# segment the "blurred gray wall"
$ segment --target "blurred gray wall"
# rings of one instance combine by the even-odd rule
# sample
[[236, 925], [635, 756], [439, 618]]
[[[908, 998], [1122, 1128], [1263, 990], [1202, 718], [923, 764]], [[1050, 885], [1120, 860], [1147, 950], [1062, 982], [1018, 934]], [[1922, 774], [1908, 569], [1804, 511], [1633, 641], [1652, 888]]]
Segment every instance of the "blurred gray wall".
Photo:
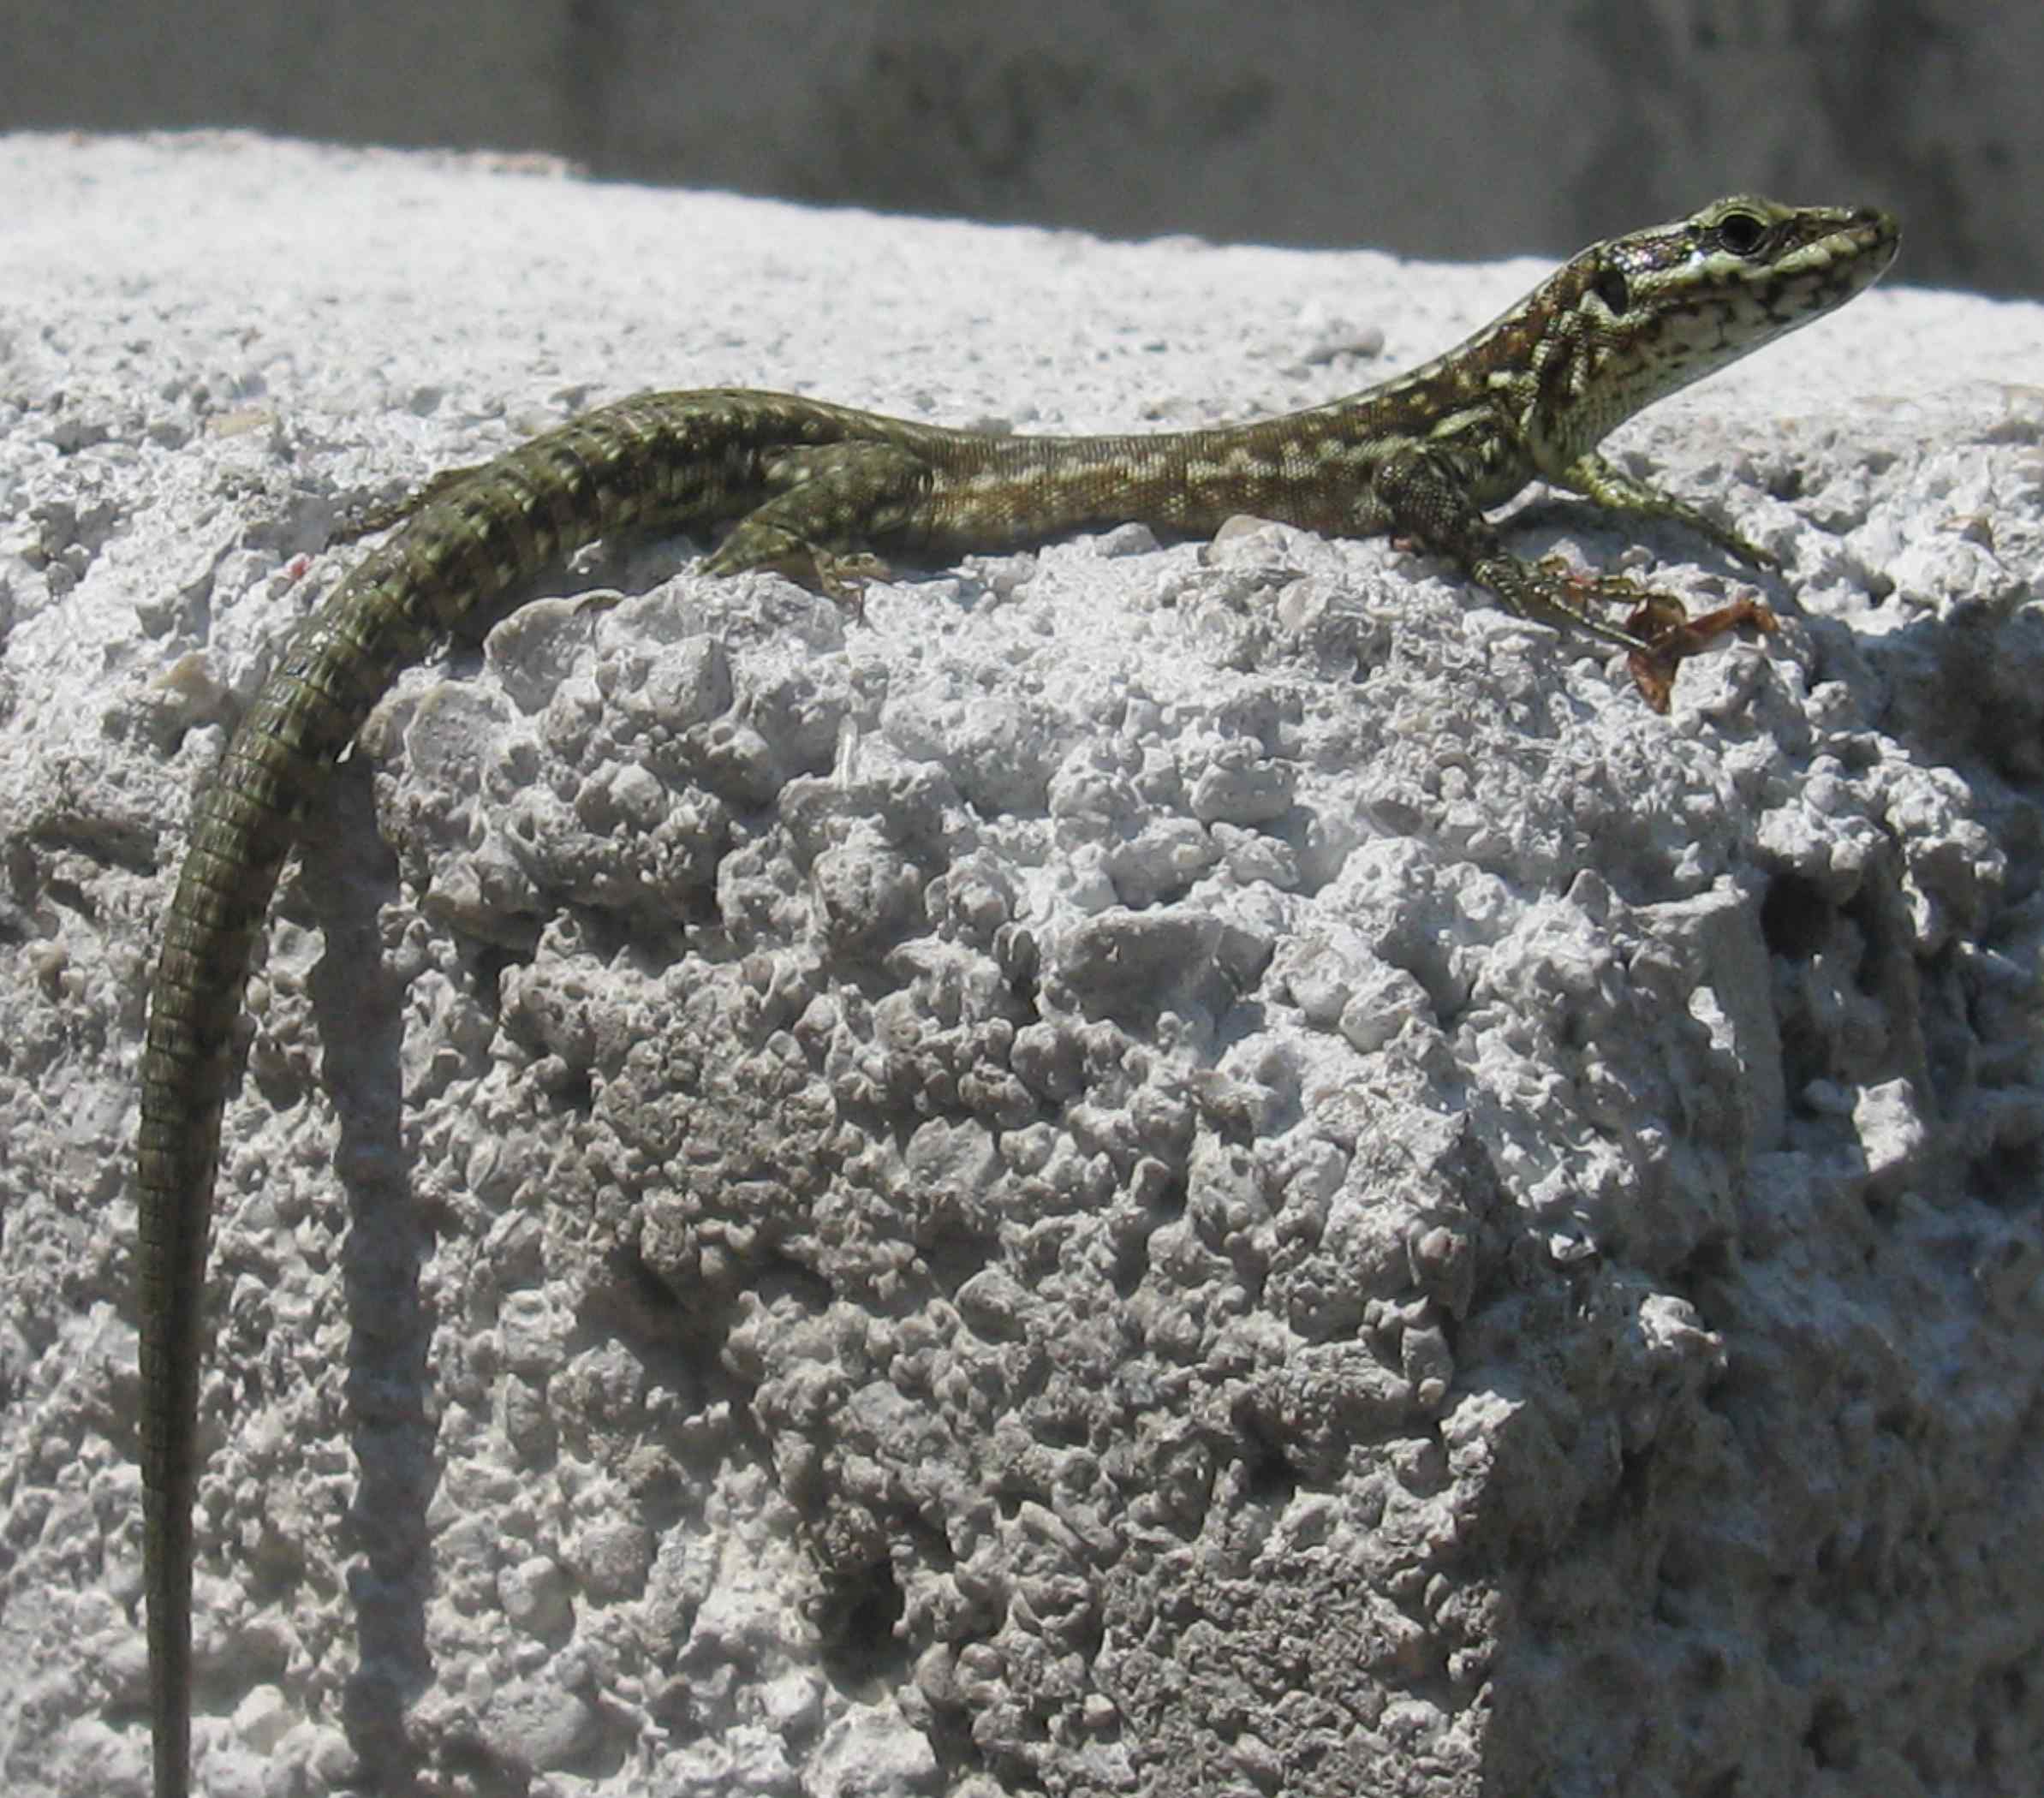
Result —
[[0, 129], [232, 126], [345, 141], [553, 152], [604, 176], [901, 210], [1067, 224], [1124, 237], [1186, 231], [1219, 239], [1379, 247], [1438, 258], [1560, 251], [1743, 187], [1791, 199], [1869, 199], [1898, 207], [1906, 221], [1904, 279], [2005, 293], [2044, 294], [2044, 6], [2033, 0], [1491, 0], [1348, 3], [1330, 0], [1040, 0], [998, 8], [941, 0], [0, 0]]

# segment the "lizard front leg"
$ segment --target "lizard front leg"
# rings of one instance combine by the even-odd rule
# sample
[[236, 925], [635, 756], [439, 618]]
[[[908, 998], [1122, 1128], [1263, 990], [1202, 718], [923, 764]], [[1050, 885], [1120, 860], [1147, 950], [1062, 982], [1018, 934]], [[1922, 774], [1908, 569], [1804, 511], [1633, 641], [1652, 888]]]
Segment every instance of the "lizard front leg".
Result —
[[1436, 456], [1415, 449], [1394, 454], [1377, 469], [1373, 484], [1374, 496], [1389, 515], [1391, 530], [1415, 538], [1426, 548], [1454, 562], [1468, 577], [1489, 590], [1515, 615], [1576, 628], [1596, 638], [1636, 651], [1648, 647], [1645, 640], [1600, 617], [1584, 604], [1584, 594], [1600, 600], [1641, 602], [1646, 594], [1624, 577], [1599, 575], [1587, 580], [1553, 563], [1534, 564], [1506, 551], [1499, 531], [1473, 499], [1457, 473]]
[[[1678, 598], [1642, 586], [1625, 575], [1572, 570], [1556, 558], [1532, 563], [1505, 549], [1500, 535], [1451, 467], [1434, 456], [1416, 449], [1388, 457], [1374, 477], [1373, 496], [1389, 515], [1391, 529], [1415, 537], [1427, 549], [1445, 556], [1517, 615], [1571, 627], [1629, 651], [1628, 667], [1642, 697], [1657, 711], [1667, 711], [1674, 673], [1681, 660], [1740, 624], [1770, 631], [1776, 627], [1773, 613], [1757, 602], [1743, 602], [1691, 620]], [[1590, 609], [1591, 603], [1632, 608], [1623, 628]]]
[[1779, 568], [1779, 558], [1691, 503], [1618, 469], [1594, 451], [1582, 455], [1561, 471], [1546, 477], [1551, 483], [1620, 514], [1640, 518], [1663, 518], [1680, 523], [1755, 569]]

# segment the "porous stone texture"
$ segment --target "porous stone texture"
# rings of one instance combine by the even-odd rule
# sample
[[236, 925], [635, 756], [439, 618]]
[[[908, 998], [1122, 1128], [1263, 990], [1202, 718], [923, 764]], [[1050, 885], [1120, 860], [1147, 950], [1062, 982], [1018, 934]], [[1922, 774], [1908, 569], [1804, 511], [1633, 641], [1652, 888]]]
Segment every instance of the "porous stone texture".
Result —
[[[1783, 632], [1691, 661], [1660, 718], [1598, 648], [1498, 613], [1422, 557], [1243, 521], [1211, 543], [1162, 546], [1138, 527], [877, 585], [861, 622], [775, 578], [706, 580], [684, 539], [605, 547], [532, 588], [485, 637], [400, 680], [314, 814], [258, 957], [246, 1083], [228, 1113], [202, 1400], [197, 1767], [206, 1793], [580, 1794], [2013, 1795], [2044, 1783], [2044, 1196], [2038, 1183], [2044, 407], [2001, 376], [2044, 351], [2040, 310], [1887, 290], [1632, 426], [1613, 447], [1777, 550]], [[1248, 415], [1359, 388], [1481, 324], [1539, 271], [1405, 269], [1378, 258], [1126, 247], [534, 180], [471, 164], [226, 142], [90, 144], [0, 141], [16, 212], [0, 330], [0, 1769], [15, 1795], [140, 1791], [145, 1775], [130, 1150], [144, 984], [188, 807], [288, 627], [337, 579], [337, 519], [593, 402], [646, 386], [772, 383], [949, 420], [1076, 429]], [[1744, 579], [1678, 531], [1653, 530], [1643, 564], [1699, 610]], [[1630, 538], [1581, 507], [1535, 505], [1512, 540], [1618, 563]]]

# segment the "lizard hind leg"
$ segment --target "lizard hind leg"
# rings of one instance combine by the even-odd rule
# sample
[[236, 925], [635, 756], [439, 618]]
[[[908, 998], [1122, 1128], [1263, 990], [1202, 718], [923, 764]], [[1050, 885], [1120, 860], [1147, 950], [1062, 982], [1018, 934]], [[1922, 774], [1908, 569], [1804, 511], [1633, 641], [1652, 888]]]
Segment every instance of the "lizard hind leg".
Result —
[[756, 569], [776, 572], [857, 612], [860, 590], [867, 581], [887, 578], [888, 568], [870, 546], [873, 541], [905, 530], [927, 497], [933, 473], [927, 463], [912, 451], [885, 441], [859, 440], [802, 448], [776, 457], [766, 473], [778, 492], [742, 518], [705, 563], [705, 572], [722, 576]]
[[722, 576], [752, 571], [778, 573], [813, 592], [829, 598], [856, 616], [860, 613], [861, 590], [867, 581], [888, 579], [891, 571], [880, 558], [869, 551], [839, 552], [754, 514], [742, 520], [702, 565], [704, 573]]
[[337, 521], [327, 537], [329, 548], [350, 544], [366, 536], [396, 527], [449, 495], [452, 490], [488, 469], [492, 465], [482, 463], [440, 470], [396, 499], [368, 502], [349, 508]]

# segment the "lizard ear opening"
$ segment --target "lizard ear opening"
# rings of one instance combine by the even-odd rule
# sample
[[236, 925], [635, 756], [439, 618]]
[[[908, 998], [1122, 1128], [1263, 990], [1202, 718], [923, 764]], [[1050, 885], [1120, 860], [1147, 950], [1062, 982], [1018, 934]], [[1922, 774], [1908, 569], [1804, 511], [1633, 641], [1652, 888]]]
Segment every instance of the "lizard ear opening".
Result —
[[1624, 271], [1614, 265], [1606, 264], [1598, 272], [1592, 284], [1592, 290], [1614, 317], [1624, 314], [1630, 302], [1630, 289]]

